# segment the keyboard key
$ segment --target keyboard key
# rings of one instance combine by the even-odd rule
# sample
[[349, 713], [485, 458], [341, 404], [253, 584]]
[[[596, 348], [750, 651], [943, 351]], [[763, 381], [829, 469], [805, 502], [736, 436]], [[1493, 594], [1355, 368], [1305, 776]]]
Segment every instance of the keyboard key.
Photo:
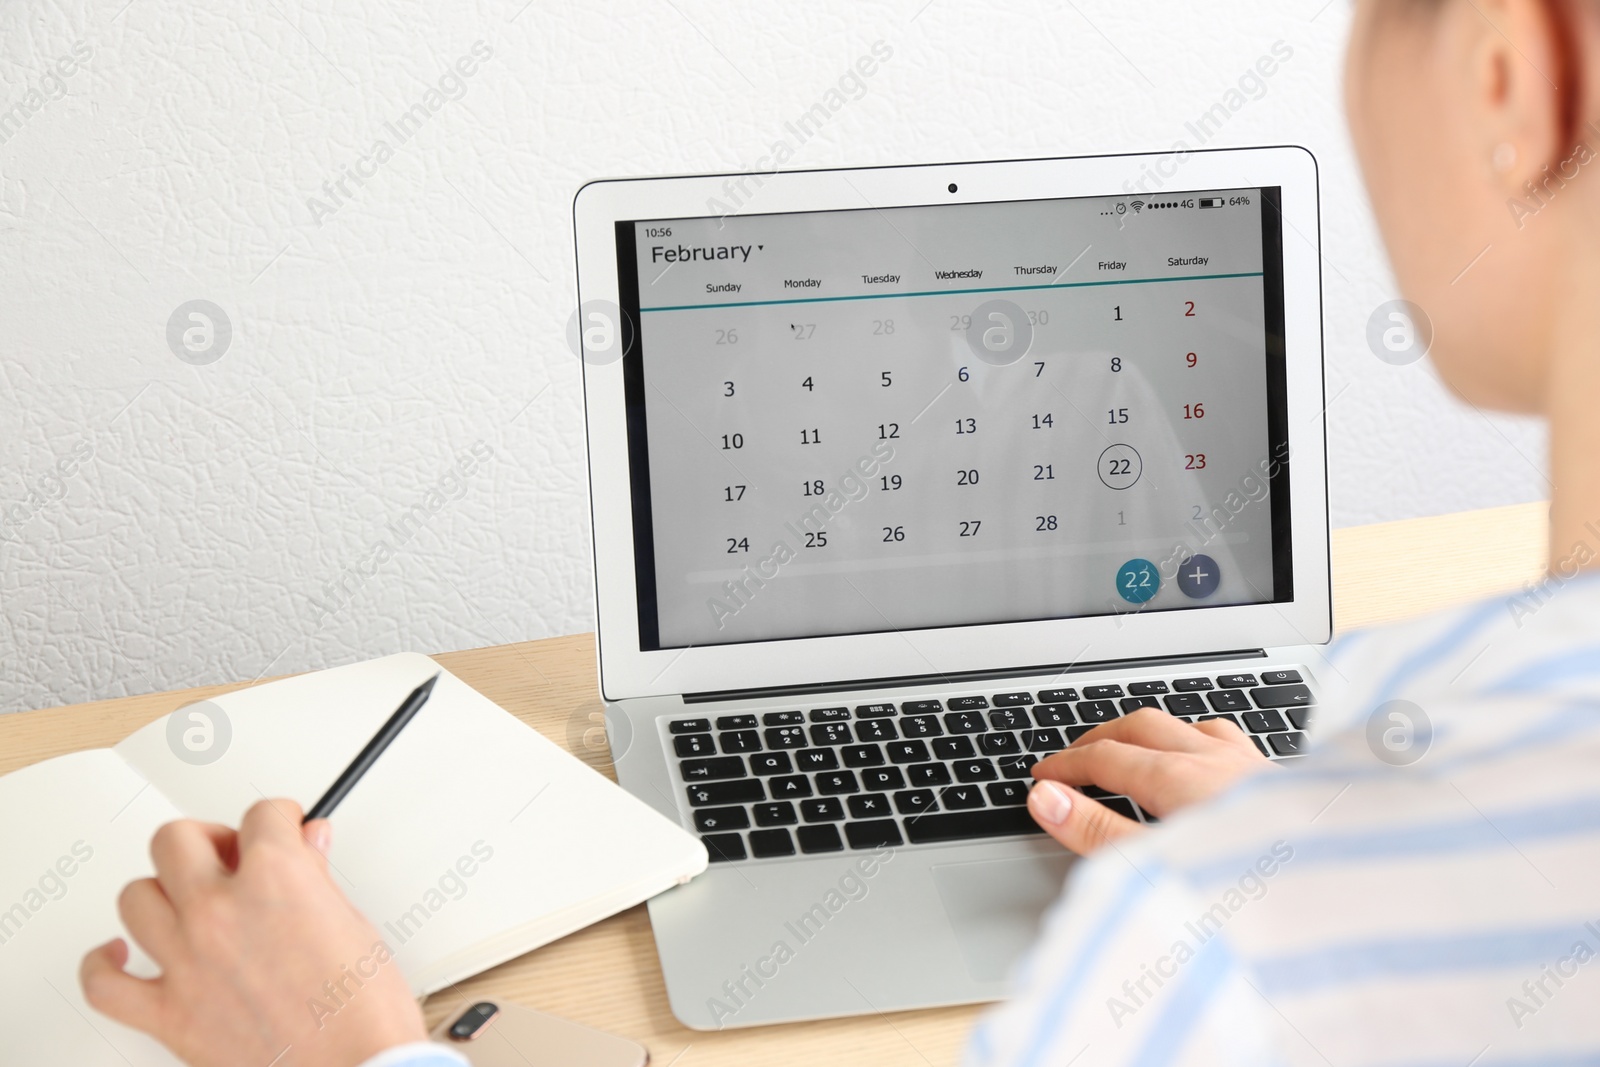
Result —
[[1039, 705], [1033, 709], [1034, 721], [1041, 727], [1055, 727], [1073, 725], [1076, 721], [1070, 708], [1066, 704]]
[[1288, 730], [1288, 726], [1279, 712], [1275, 710], [1245, 712], [1242, 717], [1243, 724], [1252, 733], [1263, 733]]
[[1039, 833], [1044, 832], [1023, 807], [1010, 806], [976, 811], [932, 814], [907, 823], [907, 830], [913, 844], [932, 843], [978, 838]]
[[1080, 696], [1075, 688], [1054, 688], [1040, 691], [1037, 695], [1040, 703], [1045, 704], [1076, 703]]
[[852, 849], [862, 849], [884, 847], [898, 847], [904, 843], [899, 829], [893, 818], [861, 822], [850, 822], [845, 825], [846, 836]]
[[1012, 755], [1021, 753], [1021, 747], [1015, 734], [1009, 733], [991, 733], [982, 735], [978, 739], [979, 750], [985, 755], [991, 756]]
[[942, 760], [950, 760], [974, 756], [976, 752], [969, 737], [957, 737], [936, 739], [932, 743], [933, 752], [935, 757]]
[[1078, 791], [1084, 795], [1093, 799], [1102, 800], [1107, 799], [1116, 795], [1107, 790], [1097, 786], [1089, 785], [1077, 786]]
[[750, 851], [755, 858], [766, 858], [795, 855], [795, 848], [790, 832], [785, 829], [753, 830], [749, 835]]
[[1029, 790], [1028, 784], [1017, 781], [1007, 781], [988, 784], [985, 788], [991, 803], [998, 807], [1026, 804]]
[[1270, 757], [1271, 753], [1260, 737], [1252, 734], [1250, 738], [1262, 755]]
[[686, 781], [692, 782], [744, 777], [746, 773], [744, 761], [735, 755], [702, 759], [684, 760], [680, 765], [681, 774]]
[[753, 809], [756, 825], [766, 827], [796, 824], [798, 818], [793, 804], [786, 801], [760, 804]]
[[724, 753], [734, 753], [755, 752], [761, 750], [760, 738], [754, 730], [734, 731], [723, 733], [719, 736], [719, 743]]
[[836, 826], [831, 825], [821, 825], [817, 826], [805, 826], [798, 829], [797, 834], [801, 851], [808, 854], [842, 851], [844, 847]]
[[792, 711], [770, 712], [762, 715], [762, 725], [767, 727], [800, 725], [804, 723], [805, 719], [802, 712], [796, 710]]
[[855, 712], [857, 718], [867, 719], [888, 717], [896, 714], [895, 704], [890, 703], [876, 703], [856, 707]]
[[945, 785], [949, 784], [952, 780], [948, 767], [942, 763], [930, 763], [910, 767], [906, 770], [912, 785], [925, 787]]
[[827, 748], [821, 749], [809, 749], [795, 753], [794, 757], [796, 765], [799, 770], [809, 772], [835, 770], [840, 766], [835, 749]]
[[1026, 730], [1021, 733], [1021, 740], [1024, 748], [1030, 752], [1057, 752], [1066, 746], [1061, 731], [1057, 729], [1051, 729]]
[[1145, 696], [1165, 694], [1169, 692], [1169, 687], [1165, 681], [1147, 681], [1145, 682], [1132, 683], [1128, 685], [1128, 692], [1130, 696]]
[[1014, 730], [1026, 728], [1029, 724], [1026, 712], [1021, 710], [996, 710], [989, 714], [990, 726], [996, 730]]
[[1212, 681], [1208, 678], [1200, 677], [1178, 679], [1173, 682], [1173, 689], [1178, 692], [1193, 692], [1210, 690], [1214, 688]]
[[845, 819], [845, 815], [842, 803], [837, 797], [826, 797], [802, 801], [799, 808], [806, 823], [837, 821]]
[[1302, 682], [1303, 678], [1298, 671], [1291, 669], [1287, 670], [1277, 670], [1263, 671], [1261, 675], [1263, 684], [1269, 686], [1275, 686]]
[[1254, 674], [1230, 674], [1221, 676], [1216, 679], [1218, 687], [1225, 689], [1234, 689], [1252, 687], [1258, 684]]
[[1094, 701], [1120, 697], [1125, 694], [1122, 686], [1116, 684], [1085, 686], [1083, 693], [1085, 700]]
[[961, 760], [953, 765], [954, 772], [958, 781], [967, 783], [993, 780], [997, 778], [997, 771], [993, 761], [986, 759]]
[[1160, 820], [1148, 811], [1140, 806], [1136, 804], [1134, 806], [1143, 820], [1148, 824], [1158, 824]]
[[857, 819], [869, 819], [886, 817], [892, 813], [889, 798], [877, 793], [851, 795], [848, 799], [848, 806], [851, 817]]
[[1239, 719], [1236, 715], [1228, 713], [1216, 713], [1202, 715], [1198, 717], [1198, 721], [1206, 721], [1218, 719], [1223, 719], [1231, 722], [1236, 726], [1240, 725]]
[[814, 723], [833, 722], [848, 720], [850, 716], [849, 709], [844, 707], [834, 707], [830, 708], [814, 709], [809, 713], [810, 721]]
[[886, 746], [888, 756], [891, 762], [897, 764], [915, 763], [928, 761], [930, 757], [926, 743], [920, 740], [892, 742]]
[[882, 749], [876, 744], [851, 745], [841, 749], [842, 756], [845, 766], [855, 768], [882, 765], [885, 761]]
[[855, 728], [857, 739], [864, 742], [872, 742], [891, 741], [898, 737], [894, 722], [882, 719], [858, 722]]
[[984, 795], [978, 785], [957, 785], [948, 787], [941, 791], [940, 799], [945, 809], [953, 811], [980, 808], [985, 806]]
[[693, 812], [695, 828], [703, 833], [717, 831], [737, 830], [749, 827], [750, 821], [746, 809], [742, 807], [699, 808]]
[[1105, 806], [1115, 812], [1135, 822], [1139, 822], [1135, 804], [1125, 797], [1113, 796], [1099, 801]]
[[771, 795], [774, 799], [797, 799], [812, 796], [810, 781], [803, 775], [776, 777], [768, 779], [768, 785]]
[[924, 738], [941, 736], [944, 731], [938, 720], [933, 714], [913, 717], [903, 718], [901, 722], [901, 729], [903, 736], [910, 738], [917, 737]]
[[1207, 693], [1206, 698], [1214, 711], [1221, 712], [1237, 712], [1250, 710], [1250, 704], [1243, 691], [1236, 690], [1224, 690]]
[[810, 732], [813, 743], [819, 746], [848, 744], [852, 739], [848, 724], [839, 722], [829, 722], [810, 726]]
[[998, 762], [1002, 777], [1009, 779], [1022, 779], [1031, 778], [1031, 768], [1039, 762], [1039, 757], [1033, 753], [1018, 755], [1006, 756], [999, 758]]
[[768, 749], [786, 749], [803, 748], [808, 742], [804, 726], [784, 726], [786, 727], [768, 728], [763, 732]]
[[741, 835], [737, 833], [703, 835], [701, 840], [707, 846], [709, 862], [726, 862], [746, 859], [747, 855]]
[[673, 734], [710, 732], [711, 728], [710, 720], [703, 718], [683, 719], [669, 722], [669, 731]]
[[1316, 702], [1309, 688], [1302, 684], [1288, 684], [1279, 686], [1260, 687], [1249, 691], [1257, 706], [1263, 709], [1310, 705]]
[[752, 730], [756, 728], [757, 724], [755, 715], [735, 715], [721, 716], [716, 719], [717, 730]]
[[1111, 721], [1118, 716], [1116, 709], [1109, 700], [1092, 700], [1079, 703], [1076, 708], [1077, 714], [1082, 723], [1092, 725]]
[[944, 724], [951, 734], [970, 734], [983, 732], [988, 728], [983, 715], [977, 712], [946, 713], [943, 717]]
[[1306, 734], [1299, 732], [1271, 734], [1268, 738], [1269, 745], [1275, 753], [1281, 756], [1300, 755], [1305, 752], [1307, 743]]
[[930, 789], [918, 789], [894, 793], [893, 800], [897, 811], [903, 815], [916, 816], [928, 811], [937, 810], [938, 806], [933, 793]]
[[1147, 707], [1161, 709], [1161, 704], [1159, 698], [1153, 695], [1149, 696], [1131, 696], [1123, 698], [1118, 702], [1123, 714], [1128, 714], [1136, 710]]
[[900, 767], [869, 768], [861, 773], [861, 780], [864, 788], [871, 791], [887, 791], [904, 788], [906, 784]]
[[690, 804], [696, 807], [713, 805], [762, 802], [767, 796], [760, 780], [746, 778], [732, 781], [712, 782], [688, 786], [687, 793]]
[[1164, 697], [1165, 706], [1171, 714], [1194, 714], [1205, 713], [1208, 709], [1202, 696], [1196, 693], [1183, 693]]
[[775, 753], [760, 753], [750, 757], [750, 767], [753, 774], [760, 776], [779, 774], [788, 774], [793, 770], [789, 756], [785, 751]]
[[1303, 707], [1287, 708], [1287, 716], [1294, 729], [1302, 731], [1309, 729], [1314, 713], [1312, 709]]
[[688, 734], [674, 737], [673, 741], [676, 754], [680, 757], [685, 757], [715, 755], [715, 748], [711, 734]]
[[817, 791], [824, 795], [836, 795], [854, 793], [860, 791], [855, 774], [851, 771], [839, 771], [816, 775], [816, 783]]
[[903, 715], [919, 714], [942, 711], [942, 702], [936, 699], [928, 699], [902, 702], [901, 709]]
[[1067, 727], [1064, 732], [1067, 742], [1069, 746], [1083, 736], [1091, 731], [1095, 727], [1087, 725], [1073, 726]]
[[947, 699], [947, 707], [953, 711], [959, 711], [985, 709], [989, 706], [986, 698], [982, 696], [968, 696]]
[[1021, 705], [1030, 705], [1034, 703], [1034, 699], [1031, 693], [1021, 691], [996, 694], [993, 698], [993, 704], [997, 707], [1013, 707]]

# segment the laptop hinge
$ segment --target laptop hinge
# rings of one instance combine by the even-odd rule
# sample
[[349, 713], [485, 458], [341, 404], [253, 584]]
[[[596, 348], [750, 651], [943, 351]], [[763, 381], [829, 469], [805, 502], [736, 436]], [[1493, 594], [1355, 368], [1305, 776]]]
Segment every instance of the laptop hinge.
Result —
[[1224, 659], [1264, 658], [1268, 653], [1260, 648], [1159, 657], [1095, 661], [955, 673], [869, 678], [797, 685], [684, 694], [682, 700], [687, 704], [812, 695], [848, 690], [854, 692], [875, 689], [915, 687], [950, 687], [972, 682], [1051, 674], [1061, 677], [1081, 673], [1148, 669], [1153, 667], [1180, 666]]

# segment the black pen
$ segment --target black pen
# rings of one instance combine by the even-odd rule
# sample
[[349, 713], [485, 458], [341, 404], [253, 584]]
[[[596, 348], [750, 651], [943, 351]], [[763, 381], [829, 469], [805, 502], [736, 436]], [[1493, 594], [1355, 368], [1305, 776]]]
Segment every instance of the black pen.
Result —
[[408, 696], [322, 796], [305, 815], [302, 822], [328, 817], [428, 700], [439, 677], [438, 673], [420, 685]]

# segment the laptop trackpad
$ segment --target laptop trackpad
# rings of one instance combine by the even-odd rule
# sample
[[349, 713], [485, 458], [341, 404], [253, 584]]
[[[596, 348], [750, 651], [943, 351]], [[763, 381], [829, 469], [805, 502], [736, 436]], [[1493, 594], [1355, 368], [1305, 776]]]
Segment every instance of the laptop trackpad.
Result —
[[1005, 981], [1014, 963], [1034, 944], [1043, 912], [1058, 898], [1074, 857], [1064, 852], [1058, 857], [1046, 856], [938, 865], [929, 868], [971, 978], [981, 982]]

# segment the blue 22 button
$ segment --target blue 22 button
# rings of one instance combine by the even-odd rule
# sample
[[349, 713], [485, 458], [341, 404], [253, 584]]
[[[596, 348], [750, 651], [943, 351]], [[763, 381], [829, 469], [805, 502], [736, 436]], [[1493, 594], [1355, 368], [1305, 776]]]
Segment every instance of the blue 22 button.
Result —
[[1117, 574], [1116, 583], [1118, 591], [1125, 600], [1135, 604], [1142, 604], [1154, 597], [1160, 588], [1160, 578], [1154, 564], [1145, 559], [1134, 559], [1124, 564]]

